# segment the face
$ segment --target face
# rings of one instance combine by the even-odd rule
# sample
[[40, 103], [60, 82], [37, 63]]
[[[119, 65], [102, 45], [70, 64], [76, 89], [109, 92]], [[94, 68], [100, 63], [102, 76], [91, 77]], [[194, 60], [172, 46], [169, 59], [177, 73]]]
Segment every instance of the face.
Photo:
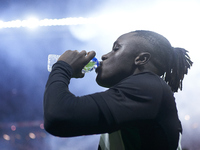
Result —
[[123, 79], [133, 74], [136, 67], [135, 63], [136, 51], [135, 43], [137, 42], [137, 38], [135, 36], [134, 38], [134, 33], [128, 33], [121, 36], [114, 42], [113, 47], [111, 52], [102, 56], [102, 62], [101, 62], [99, 67], [96, 69], [97, 75], [96, 80], [99, 85], [104, 87], [108, 87], [108, 88], [114, 85]]

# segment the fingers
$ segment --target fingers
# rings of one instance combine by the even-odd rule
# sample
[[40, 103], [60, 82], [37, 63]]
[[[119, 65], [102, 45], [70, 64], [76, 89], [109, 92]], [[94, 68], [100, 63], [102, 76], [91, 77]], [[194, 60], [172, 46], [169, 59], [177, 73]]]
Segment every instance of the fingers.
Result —
[[91, 51], [89, 52], [88, 52], [86, 57], [85, 57], [87, 61], [89, 61], [95, 57], [96, 53], [95, 51]]
[[76, 50], [72, 51], [73, 50], [69, 50], [65, 51], [60, 57], [59, 60], [64, 61], [70, 65], [71, 66], [73, 70], [73, 74], [72, 76], [76, 78], [80, 78], [84, 77], [84, 73], [83, 75], [82, 70], [86, 64], [87, 65], [90, 61], [91, 60], [92, 60], [96, 54], [94, 51], [91, 51], [87, 53], [85, 50], [83, 50], [80, 52]]
[[[85, 50], [83, 50], [78, 54], [85, 56], [87, 55], [85, 54], [87, 54]], [[77, 50], [77, 52], [78, 52], [78, 51]]]
[[85, 58], [88, 60], [90, 60], [95, 57], [96, 54], [95, 51], [85, 52], [87, 51], [83, 50], [78, 54], [86, 56]]

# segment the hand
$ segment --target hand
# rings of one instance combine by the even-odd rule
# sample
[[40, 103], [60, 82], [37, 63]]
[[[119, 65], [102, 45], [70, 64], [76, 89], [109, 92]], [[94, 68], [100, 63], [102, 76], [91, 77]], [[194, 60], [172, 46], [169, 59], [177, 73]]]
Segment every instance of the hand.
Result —
[[80, 78], [84, 77], [84, 73], [82, 73], [82, 70], [86, 64], [90, 62], [89, 61], [97, 54], [93, 51], [86, 53], [86, 51], [84, 50], [80, 52], [79, 53], [76, 49], [75, 51], [67, 50], [69, 51], [65, 51], [59, 58], [58, 61], [63, 61], [67, 63], [71, 66], [73, 70], [73, 74], [72, 77], [76, 78]]

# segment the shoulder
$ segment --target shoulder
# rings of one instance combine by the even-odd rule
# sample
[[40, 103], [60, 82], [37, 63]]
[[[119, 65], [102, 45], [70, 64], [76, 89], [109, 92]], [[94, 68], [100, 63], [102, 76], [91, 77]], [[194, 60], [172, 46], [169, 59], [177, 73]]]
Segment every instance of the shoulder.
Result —
[[154, 90], [158, 89], [162, 88], [162, 87], [164, 83], [161, 83], [166, 81], [163, 81], [160, 77], [153, 73], [149, 72], [143, 72], [145, 73], [135, 74], [137, 75], [132, 75], [126, 78], [114, 86], [114, 87], [119, 88], [134, 88], [144, 90], [144, 89], [147, 90], [153, 90], [152, 88], [154, 88]]
[[140, 97], [145, 99], [148, 98], [156, 100], [157, 99], [161, 100], [163, 96], [167, 94], [172, 95], [172, 92], [169, 87], [164, 80], [157, 75], [153, 73], [149, 72], [146, 72], [138, 74], [129, 76], [129, 77], [123, 80], [111, 88], [118, 91], [119, 91], [124, 94], [131, 96], [129, 95]]

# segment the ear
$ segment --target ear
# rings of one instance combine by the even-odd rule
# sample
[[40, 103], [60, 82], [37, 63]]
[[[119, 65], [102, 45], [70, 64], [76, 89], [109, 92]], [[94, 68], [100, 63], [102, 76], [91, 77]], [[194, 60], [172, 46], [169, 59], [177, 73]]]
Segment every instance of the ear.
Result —
[[150, 59], [151, 58], [151, 54], [148, 52], [143, 52], [139, 54], [135, 59], [135, 65], [143, 65], [147, 63]]

